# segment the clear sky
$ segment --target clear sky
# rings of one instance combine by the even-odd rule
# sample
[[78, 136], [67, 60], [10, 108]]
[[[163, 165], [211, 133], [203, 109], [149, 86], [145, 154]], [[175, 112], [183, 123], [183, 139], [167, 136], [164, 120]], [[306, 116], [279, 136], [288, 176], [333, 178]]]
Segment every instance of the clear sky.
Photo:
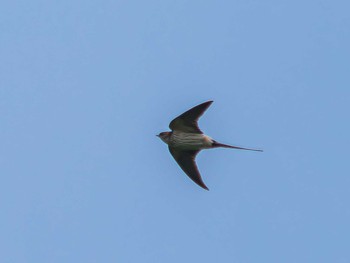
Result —
[[[153, 262], [206, 262], [269, 263], [350, 262], [350, 170], [349, 166], [350, 128], [350, 2], [345, 0], [300, 0], [168, 1], [164, 0], [152, 1], [38, 1], [3, 0], [0, 5], [0, 210], [0, 263]], [[187, 109], [208, 100], [215, 100], [199, 123], [203, 131], [218, 141], [239, 146], [263, 148], [263, 153], [221, 149], [203, 151], [198, 155], [197, 162], [203, 178], [210, 191], [205, 191], [188, 179], [172, 158], [165, 144], [154, 135], [167, 130], [169, 122]]]

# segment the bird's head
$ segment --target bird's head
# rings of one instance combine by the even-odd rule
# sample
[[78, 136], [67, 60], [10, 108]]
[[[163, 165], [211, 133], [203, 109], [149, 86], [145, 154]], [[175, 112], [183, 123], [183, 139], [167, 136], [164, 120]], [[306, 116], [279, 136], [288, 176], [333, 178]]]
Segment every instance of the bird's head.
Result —
[[155, 136], [157, 136], [164, 142], [167, 144], [168, 144], [170, 139], [171, 133], [172, 132], [162, 132], [159, 134]]

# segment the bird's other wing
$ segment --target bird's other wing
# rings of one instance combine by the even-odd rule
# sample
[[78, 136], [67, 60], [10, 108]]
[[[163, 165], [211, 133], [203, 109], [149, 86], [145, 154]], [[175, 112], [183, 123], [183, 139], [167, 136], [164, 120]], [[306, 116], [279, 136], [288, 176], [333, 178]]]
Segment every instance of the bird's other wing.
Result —
[[199, 150], [191, 151], [185, 151], [177, 150], [169, 146], [169, 150], [172, 155], [178, 164], [182, 169], [190, 178], [192, 180], [198, 185], [203, 188], [207, 190], [209, 190], [207, 187], [204, 183], [198, 170], [195, 160], [196, 155], [198, 154]]
[[197, 121], [200, 117], [206, 110], [211, 104], [214, 101], [208, 101], [194, 107], [177, 117], [173, 120], [171, 121], [169, 126], [171, 130], [177, 130], [185, 132], [194, 133], [204, 133], [199, 129]]

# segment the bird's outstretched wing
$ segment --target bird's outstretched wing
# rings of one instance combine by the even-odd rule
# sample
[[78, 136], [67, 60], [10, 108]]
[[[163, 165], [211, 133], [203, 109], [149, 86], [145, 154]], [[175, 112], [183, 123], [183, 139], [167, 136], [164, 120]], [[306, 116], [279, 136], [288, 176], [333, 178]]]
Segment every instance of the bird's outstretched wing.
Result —
[[204, 133], [199, 129], [197, 121], [200, 117], [211, 104], [214, 101], [208, 101], [194, 107], [177, 117], [173, 120], [171, 121], [169, 126], [171, 130], [176, 130], [191, 133]]
[[198, 154], [199, 150], [191, 151], [184, 151], [175, 149], [169, 146], [169, 150], [172, 155], [178, 164], [187, 175], [198, 185], [203, 188], [207, 190], [209, 190], [205, 184], [204, 183], [198, 170], [195, 160], [196, 155]]

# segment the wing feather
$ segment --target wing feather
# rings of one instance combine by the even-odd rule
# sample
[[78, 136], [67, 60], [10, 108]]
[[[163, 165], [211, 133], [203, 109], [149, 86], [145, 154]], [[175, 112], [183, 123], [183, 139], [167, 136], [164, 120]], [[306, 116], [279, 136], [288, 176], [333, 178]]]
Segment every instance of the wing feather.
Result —
[[203, 188], [207, 190], [209, 190], [207, 186], [204, 183], [198, 170], [198, 168], [195, 161], [196, 155], [198, 154], [199, 150], [193, 151], [187, 151], [177, 150], [169, 146], [169, 150], [172, 155], [178, 164], [187, 175], [192, 180], [198, 185]]
[[194, 107], [182, 114], [177, 117], [173, 120], [171, 121], [169, 126], [171, 130], [177, 130], [185, 132], [194, 133], [204, 133], [199, 129], [197, 121], [199, 121], [198, 120], [206, 110], [212, 103], [214, 101], [208, 101]]

